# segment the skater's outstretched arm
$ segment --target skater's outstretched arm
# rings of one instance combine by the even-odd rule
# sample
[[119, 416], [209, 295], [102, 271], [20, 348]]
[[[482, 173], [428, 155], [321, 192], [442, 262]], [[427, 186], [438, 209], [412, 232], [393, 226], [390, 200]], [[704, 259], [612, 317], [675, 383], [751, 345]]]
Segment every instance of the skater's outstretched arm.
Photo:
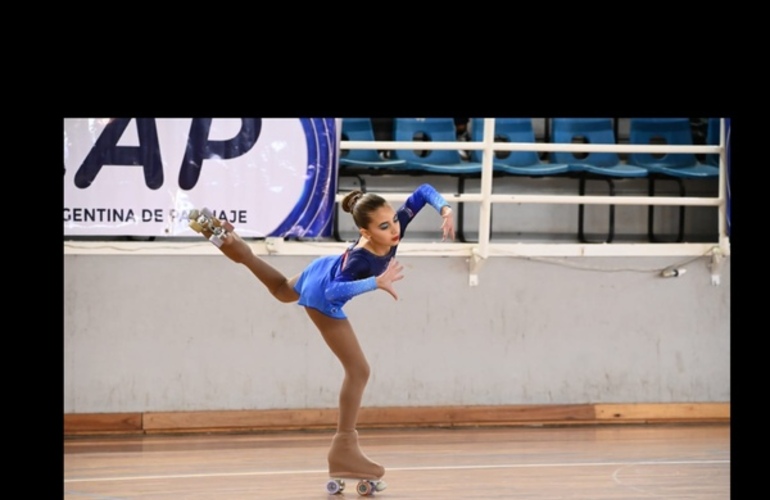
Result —
[[436, 189], [428, 183], [421, 185], [408, 197], [403, 206], [399, 209], [399, 213], [403, 214], [401, 222], [402, 226], [402, 232], [405, 231], [409, 223], [424, 206], [428, 204], [434, 208], [442, 217], [442, 240], [455, 240], [455, 233], [453, 217], [453, 213], [451, 207]]

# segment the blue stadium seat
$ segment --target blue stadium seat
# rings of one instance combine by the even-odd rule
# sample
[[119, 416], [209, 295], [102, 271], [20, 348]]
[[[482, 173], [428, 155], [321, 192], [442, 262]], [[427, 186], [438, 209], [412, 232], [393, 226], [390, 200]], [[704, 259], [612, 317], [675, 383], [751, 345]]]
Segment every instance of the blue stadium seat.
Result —
[[[600, 180], [608, 184], [610, 197], [616, 195], [615, 181], [621, 179], [644, 178], [649, 174], [645, 168], [627, 165], [616, 152], [575, 152], [557, 151], [552, 153], [552, 160], [558, 163], [570, 165], [570, 170], [579, 176], [579, 195], [585, 195], [587, 181], [592, 180]], [[616, 144], [616, 140], [612, 118], [553, 118], [552, 123], [552, 133], [551, 142], [556, 143], [593, 144]], [[609, 226], [607, 237], [600, 242], [612, 242], [615, 234], [615, 205], [609, 205]], [[579, 224], [578, 237], [581, 242], [590, 242], [585, 235], [584, 224], [585, 206], [581, 204], [579, 208]]]
[[[351, 149], [341, 151], [339, 162], [341, 168], [352, 173], [382, 173], [402, 170], [406, 169], [406, 160], [386, 159], [375, 149]], [[370, 118], [342, 118], [341, 139], [351, 141], [364, 141], [368, 142], [376, 140], [371, 120]]]
[[[352, 149], [340, 151], [338, 176], [354, 177], [358, 180], [361, 190], [366, 192], [366, 181], [364, 175], [393, 173], [406, 169], [406, 162], [402, 160], [389, 159], [383, 158], [376, 149]], [[371, 118], [343, 118], [341, 128], [341, 140], [358, 141], [376, 141]], [[335, 203], [335, 215], [333, 223], [333, 235], [336, 241], [342, 241], [339, 232], [339, 223], [337, 215], [339, 207]]]
[[[720, 118], [709, 118], [708, 120], [706, 142], [707, 145], [719, 145], [720, 141], [720, 125], [721, 121]], [[719, 165], [719, 155], [715, 154], [708, 154], [706, 157], [706, 164], [718, 167]]]
[[[629, 164], [644, 168], [649, 171], [648, 192], [649, 196], [655, 196], [656, 180], [673, 180], [678, 184], [680, 197], [686, 197], [685, 179], [706, 179], [719, 177], [719, 170], [716, 166], [699, 162], [694, 153], [665, 153], [661, 154], [645, 153], [631, 153], [628, 160]], [[631, 118], [629, 124], [629, 143], [634, 144], [642, 144], [693, 145], [692, 127], [689, 118]], [[654, 221], [655, 205], [650, 205], [648, 209], [648, 237], [650, 242], [663, 241], [654, 234]], [[684, 242], [685, 214], [685, 205], [679, 205], [679, 226], [676, 242]]]
[[[493, 170], [495, 174], [504, 175], [533, 177], [542, 178], [558, 176], [563, 176], [569, 174], [569, 164], [556, 164], [541, 160], [537, 151], [494, 151]], [[494, 124], [494, 142], [523, 143], [536, 143], [535, 131], [533, 125], [532, 118], [514, 117], [497, 117]], [[484, 130], [484, 118], [472, 118], [470, 122], [471, 134], [471, 140], [475, 142], [483, 142]], [[483, 150], [471, 150], [470, 157], [473, 161], [482, 162]], [[490, 228], [490, 239], [494, 236]]]
[[[541, 160], [537, 151], [496, 151], [493, 162], [494, 170], [503, 174], [538, 177], [569, 174], [570, 168], [569, 164], [551, 163]], [[536, 143], [535, 134], [531, 118], [495, 118], [495, 142]], [[484, 118], [472, 118], [471, 123], [471, 132], [474, 143], [483, 141], [484, 123]], [[474, 161], [481, 162], [483, 152], [479, 150], [473, 150], [470, 157]]]
[[[472, 175], [480, 175], [482, 166], [480, 162], [463, 160], [458, 150], [414, 150], [398, 149], [394, 151], [394, 158], [406, 161], [408, 169], [417, 172], [463, 176]], [[456, 131], [453, 118], [396, 118], [394, 125], [394, 137], [396, 141], [457, 142]]]

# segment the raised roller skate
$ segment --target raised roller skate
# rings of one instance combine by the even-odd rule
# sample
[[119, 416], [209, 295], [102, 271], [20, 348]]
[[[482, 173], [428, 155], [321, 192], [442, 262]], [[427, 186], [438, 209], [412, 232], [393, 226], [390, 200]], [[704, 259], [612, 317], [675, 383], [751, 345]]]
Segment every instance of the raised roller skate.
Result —
[[209, 209], [204, 207], [200, 210], [196, 209], [191, 210], [189, 214], [189, 227], [195, 231], [204, 235], [211, 242], [220, 249], [226, 238], [228, 231], [232, 231], [232, 227], [228, 224], [223, 224], [221, 220], [217, 219]]
[[330, 478], [326, 485], [327, 493], [332, 494], [341, 493], [345, 488], [345, 480], [358, 480], [355, 491], [362, 496], [369, 496], [385, 489], [387, 485], [381, 478], [386, 471], [383, 466], [370, 460], [359, 448], [357, 431], [352, 431], [338, 432], [334, 437], [328, 454], [329, 474]]

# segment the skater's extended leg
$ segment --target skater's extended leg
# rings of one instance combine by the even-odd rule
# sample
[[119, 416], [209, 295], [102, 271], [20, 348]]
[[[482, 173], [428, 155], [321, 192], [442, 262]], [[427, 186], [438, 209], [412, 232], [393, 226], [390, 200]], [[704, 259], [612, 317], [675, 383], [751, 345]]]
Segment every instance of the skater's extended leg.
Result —
[[[231, 260], [244, 265], [263, 283], [273, 296], [282, 302], [293, 302], [298, 300], [298, 295], [293, 287], [297, 277], [289, 279], [282, 273], [254, 254], [249, 246], [235, 231], [233, 226], [228, 221], [218, 221], [227, 232], [219, 248], [221, 252]], [[205, 227], [201, 232], [208, 240], [211, 236], [212, 232]]]
[[359, 448], [356, 425], [363, 394], [370, 374], [370, 368], [350, 323], [347, 319], [337, 319], [331, 318], [311, 308], [305, 308], [310, 317], [321, 333], [324, 339], [343, 366], [344, 378], [339, 397], [339, 414], [336, 433], [333, 439], [328, 455], [329, 472], [331, 476], [367, 479], [380, 479], [386, 471], [383, 466], [370, 460]]
[[279, 271], [257, 256], [249, 249], [249, 255], [247, 255], [242, 263], [255, 275], [280, 302], [294, 302], [298, 300], [299, 296], [292, 286], [297, 280], [298, 276], [289, 279]]

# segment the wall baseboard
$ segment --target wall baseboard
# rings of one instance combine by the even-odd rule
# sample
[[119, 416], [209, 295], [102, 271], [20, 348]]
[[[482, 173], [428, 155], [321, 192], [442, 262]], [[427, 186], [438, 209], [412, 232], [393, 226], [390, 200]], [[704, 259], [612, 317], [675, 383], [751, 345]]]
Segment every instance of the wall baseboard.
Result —
[[[730, 423], [730, 403], [644, 403], [637, 404], [514, 405], [496, 406], [386, 407], [364, 407], [359, 412], [358, 428], [392, 428], [482, 426], [539, 426], [560, 425], [666, 423]], [[64, 415], [64, 437], [112, 434], [138, 434], [236, 432], [335, 429], [338, 409], [319, 409], [253, 410], [219, 411], [109, 413], [73, 413]]]

